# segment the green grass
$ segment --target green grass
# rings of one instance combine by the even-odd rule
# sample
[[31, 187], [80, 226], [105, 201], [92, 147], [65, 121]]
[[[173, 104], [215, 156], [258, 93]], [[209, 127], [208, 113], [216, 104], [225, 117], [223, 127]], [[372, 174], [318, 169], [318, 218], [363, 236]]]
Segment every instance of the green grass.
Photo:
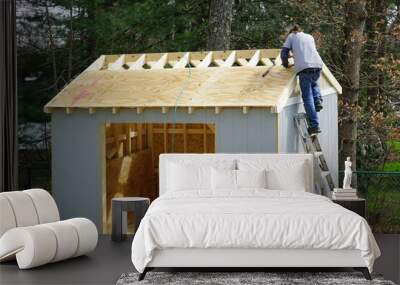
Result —
[[393, 141], [388, 141], [386, 142], [387, 146], [391, 148], [391, 150], [392, 148], [394, 152], [400, 153], [400, 141], [395, 141], [391, 140]]
[[[398, 157], [399, 154], [400, 156], [400, 141], [391, 140], [386, 142], [387, 147], [394, 153], [394, 158]], [[389, 161], [384, 164], [383, 171], [392, 171], [390, 172], [400, 171], [400, 159], [396, 161], [396, 158], [395, 161]]]
[[382, 170], [386, 171], [395, 172], [395, 171], [400, 172], [400, 161], [396, 161], [392, 162], [386, 162], [384, 165], [384, 169]]
[[400, 191], [388, 191], [383, 189], [379, 189], [374, 187], [369, 187], [367, 196], [368, 206], [368, 220], [373, 229], [374, 232], [391, 233], [400, 233]]

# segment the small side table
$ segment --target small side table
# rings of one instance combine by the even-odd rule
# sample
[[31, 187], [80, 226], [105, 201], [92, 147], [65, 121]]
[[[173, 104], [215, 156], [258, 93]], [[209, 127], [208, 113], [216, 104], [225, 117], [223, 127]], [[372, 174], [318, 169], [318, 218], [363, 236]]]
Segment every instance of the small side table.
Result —
[[364, 218], [366, 218], [366, 200], [362, 198], [357, 198], [353, 199], [341, 199], [343, 200], [337, 199], [332, 199], [333, 202], [338, 204], [347, 209], [352, 211], [356, 213]]
[[126, 239], [127, 227], [127, 212], [129, 211], [134, 213], [135, 217], [135, 231], [138, 227], [147, 210], [150, 204], [150, 199], [141, 197], [119, 197], [112, 199], [112, 233], [111, 237], [112, 241], [121, 241]]

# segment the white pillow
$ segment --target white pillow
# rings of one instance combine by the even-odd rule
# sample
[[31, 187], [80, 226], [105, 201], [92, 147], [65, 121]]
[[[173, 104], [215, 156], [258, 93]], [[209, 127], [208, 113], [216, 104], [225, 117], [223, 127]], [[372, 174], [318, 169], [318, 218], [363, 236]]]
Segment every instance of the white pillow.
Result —
[[211, 167], [204, 166], [186, 165], [173, 163], [169, 162], [168, 165], [168, 170], [167, 187], [168, 191], [181, 191], [199, 189], [211, 189]]
[[211, 177], [212, 189], [214, 190], [223, 189], [227, 190], [227, 189], [231, 190], [235, 190], [236, 188], [236, 170], [226, 169], [220, 169], [212, 168], [211, 173]]
[[240, 188], [267, 188], [267, 172], [265, 169], [259, 170], [255, 169], [253, 170], [236, 170], [237, 182], [237, 187]]
[[278, 159], [280, 160], [262, 159], [242, 159], [238, 161], [238, 170], [258, 170], [267, 169], [267, 188], [277, 190], [304, 191], [308, 191], [310, 188], [310, 173], [311, 169], [308, 160], [302, 160]]

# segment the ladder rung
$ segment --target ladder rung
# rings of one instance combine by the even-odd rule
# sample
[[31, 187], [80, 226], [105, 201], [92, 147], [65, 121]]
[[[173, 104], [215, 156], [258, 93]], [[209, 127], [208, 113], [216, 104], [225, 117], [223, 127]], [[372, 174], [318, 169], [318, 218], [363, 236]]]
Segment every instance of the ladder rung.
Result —
[[325, 176], [325, 178], [331, 191], [333, 191], [334, 187], [335, 187], [333, 181], [332, 176], [329, 174]]
[[316, 149], [321, 150], [321, 149], [318, 137], [317, 136], [313, 136], [312, 138], [312, 142], [316, 148]]
[[321, 155], [320, 157], [319, 155], [320, 164], [320, 168], [325, 171], [329, 171], [329, 169], [326, 161], [323, 155]]
[[294, 119], [300, 120], [307, 119], [306, 113], [299, 113], [294, 116], [296, 118]]

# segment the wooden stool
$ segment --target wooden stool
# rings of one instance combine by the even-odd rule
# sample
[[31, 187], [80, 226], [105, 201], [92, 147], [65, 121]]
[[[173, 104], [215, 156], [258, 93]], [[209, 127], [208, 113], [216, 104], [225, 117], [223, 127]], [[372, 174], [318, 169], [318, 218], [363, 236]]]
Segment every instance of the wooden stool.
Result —
[[141, 197], [120, 197], [112, 199], [112, 233], [111, 237], [112, 241], [121, 241], [126, 239], [127, 227], [127, 212], [129, 211], [134, 213], [135, 217], [135, 231], [138, 229], [139, 225], [147, 210], [150, 204], [150, 199]]

